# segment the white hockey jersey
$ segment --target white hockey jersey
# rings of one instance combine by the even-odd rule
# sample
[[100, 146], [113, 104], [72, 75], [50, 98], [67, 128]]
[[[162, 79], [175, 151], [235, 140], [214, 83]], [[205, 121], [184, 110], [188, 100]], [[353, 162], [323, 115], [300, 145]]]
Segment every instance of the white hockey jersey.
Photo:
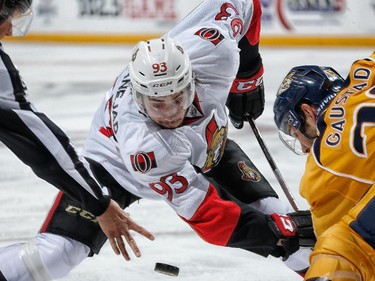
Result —
[[[243, 30], [247, 30], [250, 23], [252, 12], [252, 1], [218, 1], [227, 5], [232, 4], [233, 8], [228, 8], [226, 20], [216, 21], [219, 6], [216, 2], [213, 9], [209, 6], [210, 1], [206, 1], [207, 9], [200, 8], [191, 14], [171, 31], [166, 36], [175, 38], [189, 55], [193, 69], [198, 81], [196, 88], [196, 97], [185, 118], [184, 126], [174, 129], [162, 129], [150, 119], [139, 113], [130, 91], [128, 68], [124, 70], [117, 79], [113, 87], [107, 94], [95, 116], [92, 129], [85, 148], [85, 155], [101, 163], [128, 191], [141, 197], [153, 198], [169, 196], [174, 205], [178, 206], [179, 198], [184, 194], [161, 194], [155, 190], [163, 188], [154, 184], [154, 190], [150, 187], [150, 183], [158, 183], [160, 179], [175, 173], [185, 177], [190, 187], [206, 191], [208, 183], [195, 172], [194, 166], [206, 171], [218, 162], [226, 138], [228, 120], [225, 107], [225, 102], [239, 65], [239, 50], [237, 45], [243, 34], [239, 33], [235, 36], [230, 23], [235, 19], [242, 20], [244, 24]], [[194, 211], [187, 208], [182, 215], [186, 218], [190, 217]], [[234, 6], [240, 6], [243, 14], [236, 14]], [[199, 197], [203, 200], [205, 191]]]
[[[236, 227], [241, 215], [241, 208], [233, 202], [221, 200], [212, 186], [200, 171], [208, 171], [217, 164], [222, 155], [228, 132], [228, 121], [225, 104], [230, 88], [239, 68], [239, 53], [238, 42], [247, 32], [252, 19], [254, 8], [253, 1], [238, 0], [220, 1], [205, 1], [165, 36], [172, 37], [180, 43], [190, 58], [193, 70], [197, 78], [195, 99], [187, 114], [182, 127], [174, 129], [164, 129], [139, 112], [131, 94], [129, 77], [127, 67], [117, 78], [112, 88], [106, 95], [94, 118], [91, 131], [85, 146], [84, 155], [102, 164], [113, 177], [128, 191], [140, 197], [165, 200], [169, 206], [195, 229], [206, 241], [216, 244], [225, 245]], [[259, 30], [254, 30], [254, 37], [259, 36]]]

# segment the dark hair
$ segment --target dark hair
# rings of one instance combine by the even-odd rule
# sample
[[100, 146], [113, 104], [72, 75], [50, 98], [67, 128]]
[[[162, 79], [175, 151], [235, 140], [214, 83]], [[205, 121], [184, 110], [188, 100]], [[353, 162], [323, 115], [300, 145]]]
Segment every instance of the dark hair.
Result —
[[24, 13], [30, 8], [32, 4], [32, 0], [0, 0], [0, 23], [4, 22], [7, 19], [13, 14], [15, 10], [19, 10], [21, 12], [19, 13]]

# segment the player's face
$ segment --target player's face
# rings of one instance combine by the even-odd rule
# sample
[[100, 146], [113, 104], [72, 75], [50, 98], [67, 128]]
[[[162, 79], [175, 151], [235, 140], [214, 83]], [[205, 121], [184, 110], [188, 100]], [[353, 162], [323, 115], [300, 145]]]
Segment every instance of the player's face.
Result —
[[291, 114], [287, 116], [287, 133], [283, 130], [279, 130], [279, 136], [284, 145], [290, 149], [294, 152], [299, 155], [309, 153], [314, 141], [318, 135], [316, 123], [316, 111], [315, 107], [305, 103], [301, 105], [301, 109], [302, 113], [299, 117], [294, 117], [296, 116]]
[[295, 130], [297, 129], [293, 128], [290, 131], [290, 135], [294, 138], [298, 140], [300, 144], [300, 149], [302, 153], [307, 153], [311, 150], [310, 149], [312, 146], [313, 141], [305, 136], [300, 130]]
[[312, 123], [307, 120], [303, 123], [304, 128], [303, 129], [305, 133], [302, 133], [301, 130], [291, 127], [289, 131], [290, 135], [291, 136], [299, 141], [301, 148], [302, 153], [309, 153], [314, 141], [317, 136], [316, 131], [317, 129], [315, 123]]
[[6, 36], [12, 36], [12, 22], [9, 20], [4, 20], [0, 18], [0, 23], [1, 21], [0, 28], [0, 40], [4, 38]]
[[187, 94], [183, 92], [176, 93], [172, 95], [161, 97], [154, 97], [144, 96], [144, 105], [146, 109], [148, 115], [151, 119], [162, 127], [169, 129], [173, 129], [179, 127], [182, 123], [186, 114], [189, 103], [189, 98]]
[[12, 7], [8, 7], [5, 5], [1, 8], [0, 15], [0, 40], [7, 36], [24, 36], [28, 30], [31, 23], [33, 17], [33, 13], [31, 9], [27, 5], [23, 5], [18, 1], [13, 1], [21, 7], [16, 8]]

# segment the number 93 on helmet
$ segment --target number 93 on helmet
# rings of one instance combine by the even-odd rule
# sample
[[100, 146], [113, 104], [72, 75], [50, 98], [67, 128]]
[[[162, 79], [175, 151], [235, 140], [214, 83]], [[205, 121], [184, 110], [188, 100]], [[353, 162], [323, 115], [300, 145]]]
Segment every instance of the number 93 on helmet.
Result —
[[187, 54], [178, 42], [171, 38], [161, 38], [150, 40], [146, 42], [142, 41], [138, 43], [133, 52], [132, 59], [129, 65], [129, 73], [131, 81], [132, 95], [140, 111], [162, 127], [170, 129], [179, 127], [182, 123], [188, 109], [194, 100], [195, 90], [195, 85], [194, 76], [190, 60]]

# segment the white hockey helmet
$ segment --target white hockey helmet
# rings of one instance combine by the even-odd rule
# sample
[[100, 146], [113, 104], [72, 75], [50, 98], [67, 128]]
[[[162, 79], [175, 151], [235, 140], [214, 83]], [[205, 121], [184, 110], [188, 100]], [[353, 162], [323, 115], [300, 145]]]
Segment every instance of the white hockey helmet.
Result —
[[[150, 40], [146, 42], [142, 41], [138, 43], [133, 52], [132, 59], [129, 65], [129, 72], [131, 81], [133, 97], [137, 104], [140, 111], [151, 117], [149, 112], [146, 109], [145, 102], [151, 99], [158, 99], [169, 96], [178, 94], [183, 97], [178, 106], [185, 110], [192, 104], [195, 92], [195, 85], [190, 60], [187, 54], [176, 40], [169, 38], [159, 38]], [[164, 112], [160, 112], [161, 117]]]

